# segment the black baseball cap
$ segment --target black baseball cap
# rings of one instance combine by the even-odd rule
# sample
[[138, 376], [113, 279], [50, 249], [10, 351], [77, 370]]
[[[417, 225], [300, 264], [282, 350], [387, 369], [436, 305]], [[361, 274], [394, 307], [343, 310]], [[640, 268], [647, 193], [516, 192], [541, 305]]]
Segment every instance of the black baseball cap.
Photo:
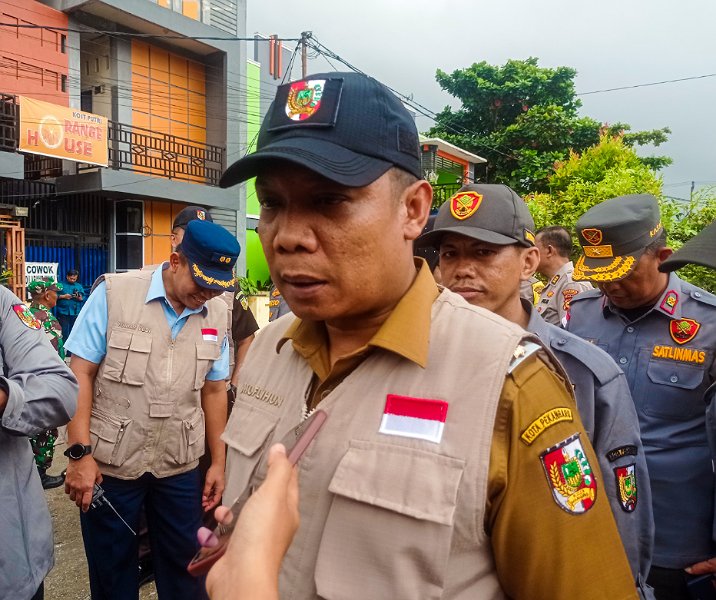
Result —
[[224, 291], [232, 291], [236, 282], [233, 269], [240, 252], [240, 244], [228, 230], [212, 222], [197, 219], [190, 221], [187, 225], [180, 249], [189, 262], [189, 268], [194, 280], [200, 287]]
[[220, 186], [226, 188], [256, 176], [261, 168], [277, 160], [284, 160], [306, 168], [334, 182], [350, 187], [360, 187], [370, 184], [394, 166], [398, 167], [422, 179], [418, 132], [413, 118], [397, 97], [377, 80], [358, 73], [331, 72], [312, 75], [298, 81], [280, 86], [259, 131], [256, 151], [240, 159], [228, 168], [220, 180]]
[[644, 251], [663, 230], [658, 202], [654, 196], [649, 194], [635, 194], [622, 196], [606, 200], [594, 206], [581, 216], [576, 223], [577, 234], [584, 254], [576, 262], [572, 279], [600, 282], [617, 281], [626, 277], [631, 273]]
[[455, 233], [493, 244], [502, 245], [518, 244], [527, 247], [535, 246], [534, 221], [524, 201], [514, 190], [503, 184], [470, 184], [463, 187], [439, 208], [433, 230], [420, 236], [417, 241], [419, 245], [439, 246], [441, 238], [447, 233]]
[[716, 269], [716, 220], [687, 242], [659, 266], [659, 270], [663, 272], [669, 272], [683, 267], [691, 263]]
[[181, 228], [186, 229], [188, 223], [194, 220], [204, 220], [209, 222], [213, 222], [213, 219], [207, 209], [199, 206], [187, 206], [178, 213], [173, 222], [172, 229]]

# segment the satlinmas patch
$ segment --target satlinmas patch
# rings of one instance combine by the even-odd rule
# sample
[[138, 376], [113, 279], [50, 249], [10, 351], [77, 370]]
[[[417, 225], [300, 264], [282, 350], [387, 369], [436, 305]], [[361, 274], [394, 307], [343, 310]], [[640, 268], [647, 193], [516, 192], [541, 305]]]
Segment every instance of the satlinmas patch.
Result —
[[568, 421], [573, 422], [573, 414], [571, 409], [566, 407], [557, 407], [545, 412], [535, 419], [521, 434], [521, 439], [526, 445], [530, 445], [548, 428], [560, 422]]
[[596, 479], [581, 442], [579, 432], [543, 452], [540, 457], [553, 497], [558, 506], [570, 514], [582, 514], [588, 511], [596, 502], [597, 486]]
[[690, 362], [698, 364], [702, 364], [705, 362], [706, 352], [702, 350], [698, 350], [686, 347], [679, 347], [660, 345], [655, 345], [652, 352], [652, 357], [672, 360], [677, 361]]

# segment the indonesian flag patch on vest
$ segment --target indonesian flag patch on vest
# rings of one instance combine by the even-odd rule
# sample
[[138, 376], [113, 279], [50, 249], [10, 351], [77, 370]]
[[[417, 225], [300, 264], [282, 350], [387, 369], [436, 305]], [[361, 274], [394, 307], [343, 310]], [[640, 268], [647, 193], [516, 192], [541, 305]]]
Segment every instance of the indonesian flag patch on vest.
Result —
[[218, 342], [218, 330], [214, 328], [202, 328], [201, 333], [202, 331], [202, 336], [204, 341], [211, 342]]
[[445, 422], [448, 409], [448, 402], [439, 400], [408, 397], [388, 394], [383, 416], [381, 422], [379, 433], [426, 440], [435, 443], [441, 442]]

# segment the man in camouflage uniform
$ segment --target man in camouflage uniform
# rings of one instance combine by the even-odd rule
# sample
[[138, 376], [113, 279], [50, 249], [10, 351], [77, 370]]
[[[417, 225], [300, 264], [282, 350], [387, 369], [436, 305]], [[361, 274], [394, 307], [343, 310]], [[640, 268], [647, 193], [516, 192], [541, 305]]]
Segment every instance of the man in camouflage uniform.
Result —
[[[58, 320], [51, 311], [57, 303], [58, 292], [62, 290], [62, 284], [57, 283], [51, 276], [29, 282], [28, 290], [32, 297], [30, 311], [34, 317], [41, 325], [52, 346], [64, 361], [65, 353], [61, 326]], [[30, 439], [37, 466], [44, 489], [50, 489], [61, 486], [64, 481], [64, 475], [56, 476], [48, 475], [47, 471], [51, 467], [54, 453], [54, 447], [58, 434], [57, 427], [42, 432]]]

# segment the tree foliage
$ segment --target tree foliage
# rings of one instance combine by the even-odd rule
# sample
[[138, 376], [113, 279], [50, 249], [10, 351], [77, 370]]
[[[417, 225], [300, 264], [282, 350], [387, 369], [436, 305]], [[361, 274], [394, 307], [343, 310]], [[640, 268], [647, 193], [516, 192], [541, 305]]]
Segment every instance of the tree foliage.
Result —
[[[613, 136], [603, 132], [597, 144], [581, 153], [571, 152], [567, 160], [556, 163], [554, 172], [548, 179], [549, 193], [533, 193], [526, 198], [537, 228], [549, 225], [562, 225], [574, 232], [574, 226], [578, 218], [591, 207], [606, 199], [631, 194], [648, 193], [657, 197], [660, 203], [662, 222], [668, 234], [670, 246], [676, 249], [716, 219], [716, 188], [705, 189], [696, 193], [689, 203], [663, 196], [661, 178], [636, 155], [625, 139], [625, 135]], [[712, 292], [716, 291], [716, 272], [701, 267], [689, 266], [678, 272], [683, 278]]]
[[[441, 111], [428, 135], [440, 137], [488, 159], [486, 181], [506, 183], [520, 192], [545, 191], [556, 161], [566, 160], [570, 151], [580, 152], [598, 142], [600, 133], [622, 133], [624, 143], [631, 146], [649, 144], [657, 146], [665, 141], [670, 131], [666, 128], [650, 131], [632, 132], [627, 124], [618, 123], [606, 128], [594, 119], [579, 115], [580, 101], [577, 97], [574, 85], [576, 70], [567, 67], [547, 68], [539, 67], [536, 57], [525, 60], [509, 60], [504, 66], [493, 66], [484, 61], [448, 74], [438, 69], [436, 79], [441, 87], [461, 102], [461, 108], [454, 110], [448, 106]], [[640, 161], [659, 169], [671, 161], [666, 157], [651, 157]]]

